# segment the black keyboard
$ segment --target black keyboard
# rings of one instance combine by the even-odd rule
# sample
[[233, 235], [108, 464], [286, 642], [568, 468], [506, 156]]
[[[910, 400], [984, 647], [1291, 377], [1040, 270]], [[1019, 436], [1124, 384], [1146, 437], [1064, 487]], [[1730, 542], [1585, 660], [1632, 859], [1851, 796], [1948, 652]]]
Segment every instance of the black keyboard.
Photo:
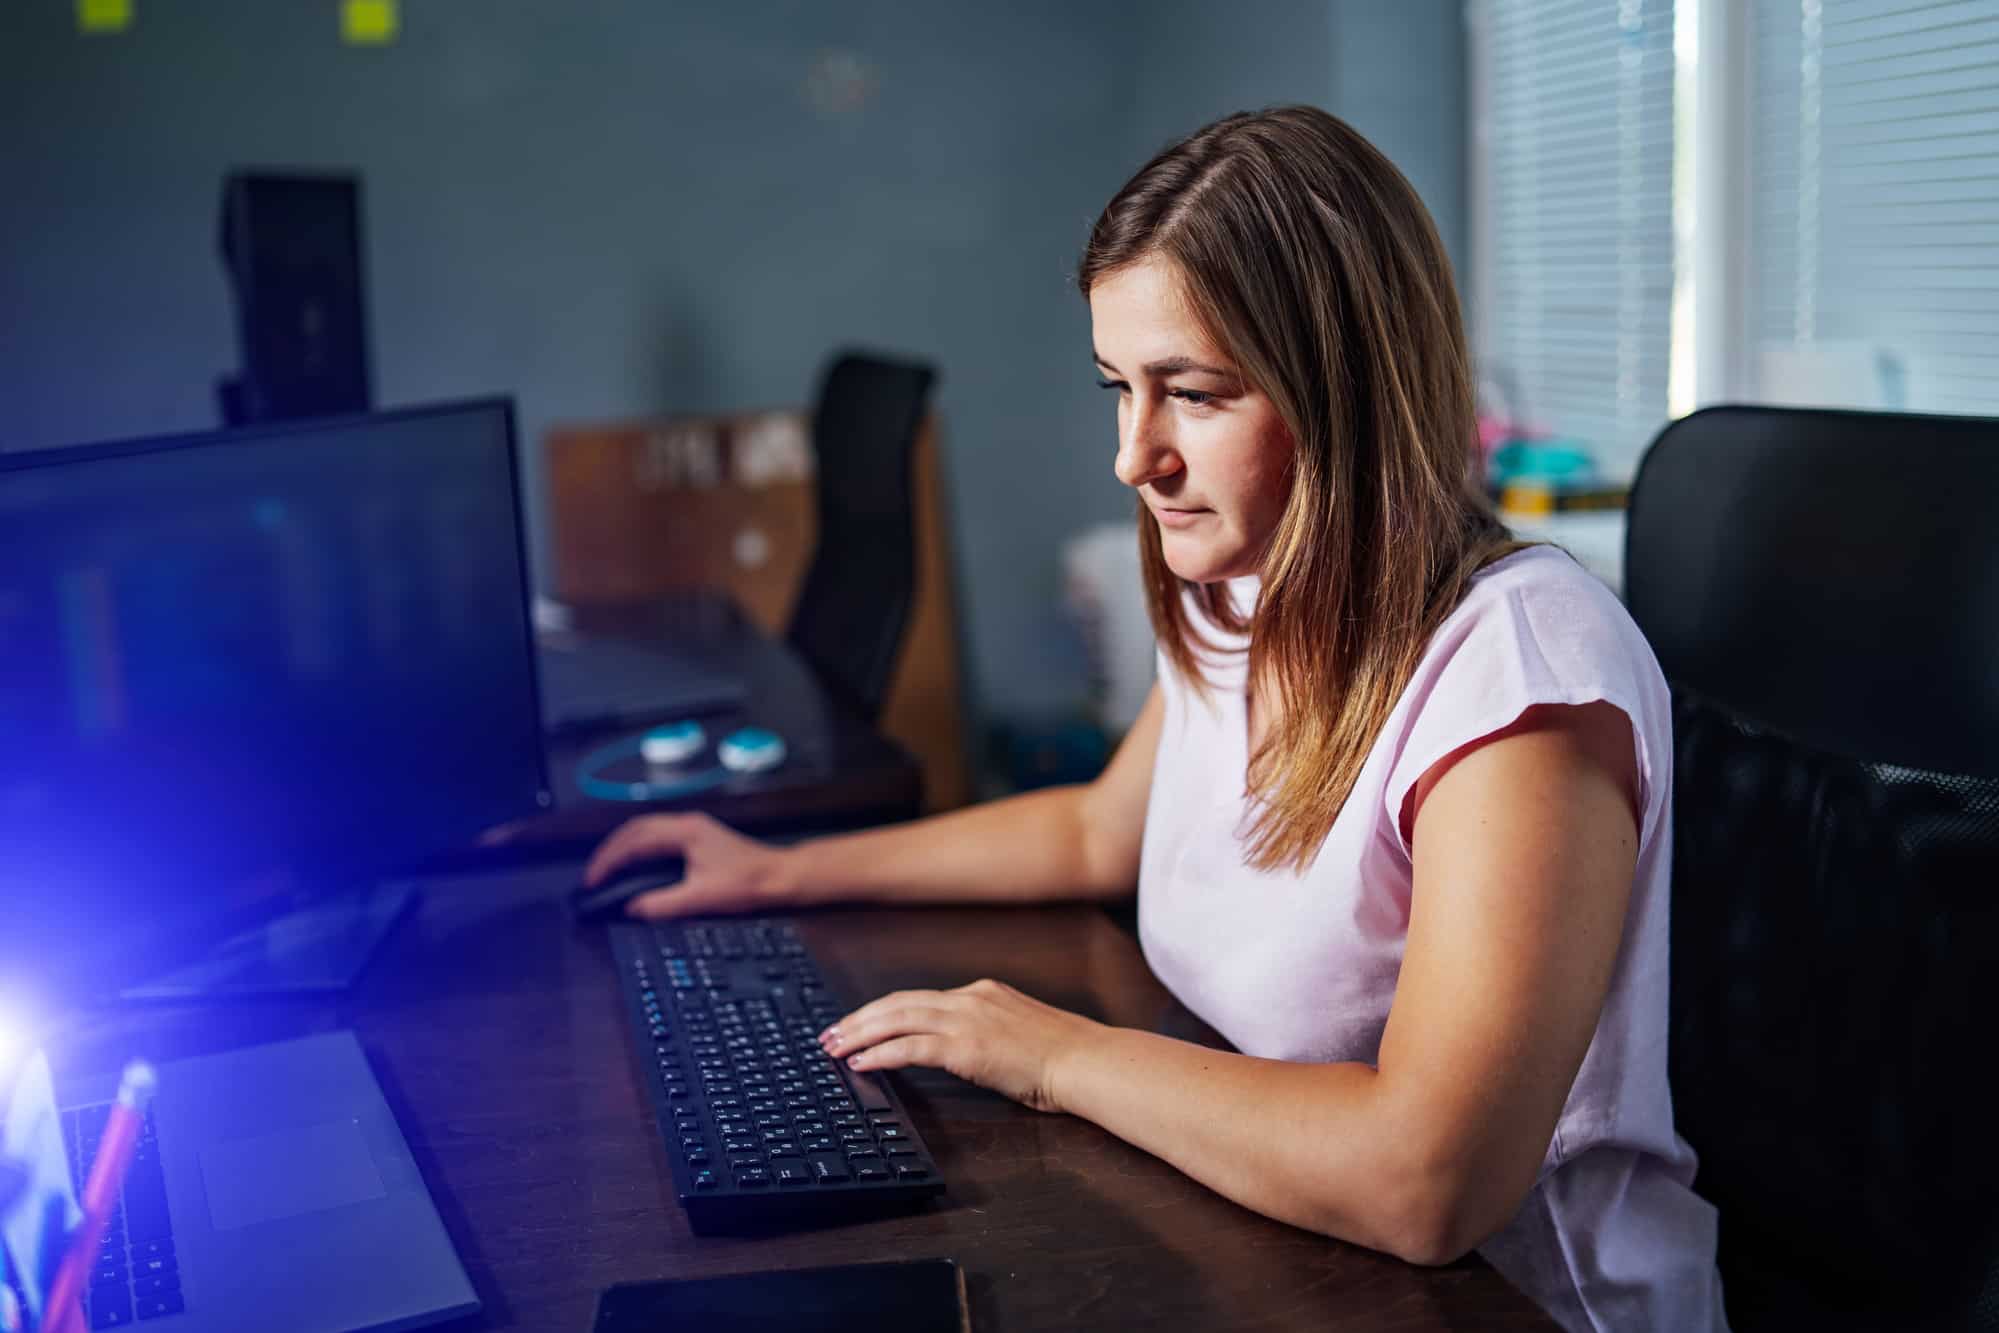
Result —
[[611, 941], [626, 999], [642, 1076], [665, 1139], [677, 1197], [697, 1232], [756, 1230], [904, 1207], [943, 1192], [934, 1162], [886, 1080], [831, 1060], [818, 1045], [817, 1034], [849, 1008], [830, 989], [791, 921], [771, 918], [734, 918], [610, 926]]
[[[113, 1328], [184, 1312], [184, 1308], [155, 1126], [149, 1108], [123, 1187], [120, 1204], [108, 1222], [86, 1285], [85, 1303], [91, 1329]], [[95, 1158], [111, 1108], [109, 1102], [65, 1111], [63, 1117], [73, 1179], [81, 1187]]]

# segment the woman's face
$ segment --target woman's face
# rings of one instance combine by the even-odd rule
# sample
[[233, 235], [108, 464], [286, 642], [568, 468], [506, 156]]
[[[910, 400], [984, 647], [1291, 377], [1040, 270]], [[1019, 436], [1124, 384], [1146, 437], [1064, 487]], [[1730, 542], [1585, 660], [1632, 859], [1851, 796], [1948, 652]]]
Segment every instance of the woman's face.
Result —
[[1203, 332], [1183, 297], [1177, 269], [1162, 259], [1147, 259], [1100, 278], [1090, 290], [1095, 356], [1106, 387], [1117, 391], [1118, 451], [1114, 467], [1118, 479], [1135, 489], [1157, 523], [1166, 564], [1183, 580], [1209, 582], [1255, 573], [1288, 498], [1292, 439], [1270, 399], [1249, 385]]

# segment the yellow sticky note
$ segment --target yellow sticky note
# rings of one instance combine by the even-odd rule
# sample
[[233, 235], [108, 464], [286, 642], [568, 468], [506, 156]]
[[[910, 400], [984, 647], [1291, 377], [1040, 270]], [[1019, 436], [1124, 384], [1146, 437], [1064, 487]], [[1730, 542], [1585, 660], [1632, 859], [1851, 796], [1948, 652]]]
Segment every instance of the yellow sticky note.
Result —
[[77, 0], [77, 19], [80, 31], [87, 33], [110, 33], [123, 31], [131, 25], [133, 14], [132, 0]]
[[342, 39], [350, 45], [384, 45], [394, 41], [398, 31], [399, 21], [397, 0], [342, 0], [341, 11]]

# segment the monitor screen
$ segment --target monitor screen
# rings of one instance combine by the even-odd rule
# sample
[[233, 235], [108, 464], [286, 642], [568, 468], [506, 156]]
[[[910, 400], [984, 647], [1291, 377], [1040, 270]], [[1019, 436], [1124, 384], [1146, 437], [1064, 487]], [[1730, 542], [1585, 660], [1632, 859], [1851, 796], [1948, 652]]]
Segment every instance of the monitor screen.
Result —
[[58, 956], [107, 947], [145, 926], [186, 927], [268, 901], [339, 889], [395, 872], [547, 804], [509, 403], [497, 400], [365, 417], [0, 458], [0, 838], [6, 935]]

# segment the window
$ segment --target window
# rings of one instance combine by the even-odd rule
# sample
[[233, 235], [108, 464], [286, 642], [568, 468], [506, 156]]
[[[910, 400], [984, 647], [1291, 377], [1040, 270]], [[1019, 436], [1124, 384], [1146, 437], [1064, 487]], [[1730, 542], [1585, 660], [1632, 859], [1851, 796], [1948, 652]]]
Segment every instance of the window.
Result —
[[1511, 414], [1588, 446], [1608, 475], [1624, 476], [1667, 416], [1673, 249], [1674, 79], [1674, 0], [1473, 0], [1466, 12], [1473, 29], [1473, 337], [1483, 381], [1499, 390]]
[[1628, 476], [1637, 455], [1669, 417], [1704, 401], [1753, 401], [1999, 415], [1999, 5], [1992, 0], [1488, 0], [1485, 0], [1468, 3], [1473, 72], [1474, 338], [1483, 378], [1510, 392], [1525, 419], [1589, 445], [1610, 477]]
[[1990, 0], [1757, 0], [1750, 6], [1746, 149], [1750, 159], [1744, 395], [1760, 401], [1966, 413], [1999, 413], [1999, 5]]

